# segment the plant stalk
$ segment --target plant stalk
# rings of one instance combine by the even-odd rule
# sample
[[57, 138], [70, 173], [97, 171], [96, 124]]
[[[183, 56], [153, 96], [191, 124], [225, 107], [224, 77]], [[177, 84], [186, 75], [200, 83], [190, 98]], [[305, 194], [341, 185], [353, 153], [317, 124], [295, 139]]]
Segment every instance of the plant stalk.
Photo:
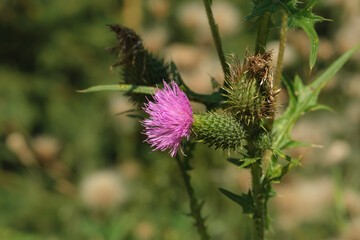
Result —
[[286, 13], [284, 11], [282, 14], [282, 24], [280, 34], [279, 51], [278, 56], [276, 69], [275, 73], [274, 88], [276, 91], [280, 86], [280, 80], [281, 76], [282, 68], [283, 61], [285, 48], [286, 42], [286, 33], [287, 29], [288, 17]]
[[262, 54], [265, 52], [266, 46], [266, 41], [267, 41], [269, 21], [271, 14], [270, 12], [265, 12], [264, 15], [259, 18], [259, 23], [258, 28], [256, 41], [255, 46], [255, 54], [259, 54], [258, 53]]
[[[207, 16], [211, 31], [213, 39], [217, 52], [223, 71], [225, 79], [227, 79], [227, 78], [230, 74], [229, 68], [226, 62], [225, 56], [222, 47], [222, 45], [219, 33], [217, 24], [215, 22], [212, 11], [211, 6], [210, 0], [203, 0]], [[224, 81], [224, 86], [228, 87], [227, 85], [227, 81]]]
[[[286, 43], [286, 38], [287, 28], [288, 18], [287, 14], [283, 10], [282, 15], [282, 24], [280, 32], [279, 51], [278, 55], [277, 64], [275, 72], [275, 78], [273, 84], [273, 86], [274, 90], [278, 90], [280, 87], [280, 80], [282, 72], [282, 68], [284, 55]], [[274, 113], [268, 121], [265, 127], [269, 132], [273, 128], [274, 118], [275, 116]], [[271, 154], [267, 157], [271, 158]]]
[[194, 191], [191, 185], [190, 180], [190, 176], [184, 162], [182, 161], [178, 155], [175, 158], [179, 166], [179, 168], [185, 184], [186, 191], [190, 199], [190, 211], [191, 211], [190, 215], [194, 218], [196, 227], [199, 235], [200, 235], [201, 239], [202, 240], [209, 240], [210, 238], [207, 232], [207, 230], [205, 224], [205, 220], [201, 215], [201, 209], [203, 204], [201, 203], [199, 204], [196, 197], [195, 196]]
[[[262, 184], [262, 160], [257, 161], [251, 165], [252, 185], [252, 191], [254, 204], [253, 225], [253, 240], [265, 240], [265, 218], [267, 214], [266, 211], [265, 190]], [[259, 22], [255, 46], [255, 54], [264, 54], [266, 47], [266, 43], [269, 30], [269, 21], [271, 16], [271, 12], [266, 12], [259, 18]], [[260, 130], [260, 126], [249, 126], [248, 130], [249, 134], [248, 141], [248, 156], [251, 158], [255, 158], [259, 157], [262, 158], [264, 153], [254, 145], [254, 143], [259, 134]]]
[[[266, 215], [265, 210], [266, 209], [265, 204], [265, 191], [262, 185], [262, 164], [260, 159], [251, 165], [252, 185], [252, 191], [254, 203], [253, 226], [253, 240], [264, 240], [265, 234], [265, 219]], [[248, 153], [249, 157], [254, 158], [259, 157], [261, 154], [252, 143], [250, 140], [248, 143]]]

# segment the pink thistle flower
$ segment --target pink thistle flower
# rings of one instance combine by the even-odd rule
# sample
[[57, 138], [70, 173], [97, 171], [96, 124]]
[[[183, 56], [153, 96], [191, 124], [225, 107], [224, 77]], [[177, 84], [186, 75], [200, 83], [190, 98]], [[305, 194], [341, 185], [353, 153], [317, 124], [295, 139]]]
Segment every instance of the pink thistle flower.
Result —
[[164, 88], [156, 92], [153, 96], [154, 102], [150, 101], [145, 104], [144, 111], [150, 115], [150, 117], [141, 122], [145, 128], [144, 133], [148, 138], [144, 141], [152, 145], [150, 147], [155, 147], [152, 151], [159, 150], [163, 151], [170, 148], [170, 155], [174, 158], [179, 148], [184, 155], [180, 146], [182, 138], [185, 137], [189, 140], [191, 130], [191, 126], [194, 120], [192, 109], [190, 105], [190, 102], [185, 93], [180, 90], [180, 89], [174, 81], [171, 82], [171, 86], [164, 81]]

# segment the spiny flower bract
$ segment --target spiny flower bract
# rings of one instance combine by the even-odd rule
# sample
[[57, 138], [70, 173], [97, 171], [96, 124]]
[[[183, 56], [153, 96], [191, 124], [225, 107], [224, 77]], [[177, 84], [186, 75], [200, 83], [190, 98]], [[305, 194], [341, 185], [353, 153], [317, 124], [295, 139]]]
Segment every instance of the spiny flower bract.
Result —
[[190, 102], [185, 93], [181, 91], [177, 84], [173, 81], [171, 82], [171, 86], [164, 81], [164, 88], [156, 92], [153, 96], [154, 101], [148, 101], [143, 109], [151, 116], [143, 121], [141, 122], [145, 128], [144, 134], [148, 137], [145, 141], [152, 145], [150, 147], [155, 147], [154, 150], [159, 150], [163, 151], [169, 148], [172, 158], [176, 155], [177, 151], [180, 146], [182, 138], [185, 137], [189, 140], [191, 130], [191, 126], [194, 120], [192, 109], [190, 105]]

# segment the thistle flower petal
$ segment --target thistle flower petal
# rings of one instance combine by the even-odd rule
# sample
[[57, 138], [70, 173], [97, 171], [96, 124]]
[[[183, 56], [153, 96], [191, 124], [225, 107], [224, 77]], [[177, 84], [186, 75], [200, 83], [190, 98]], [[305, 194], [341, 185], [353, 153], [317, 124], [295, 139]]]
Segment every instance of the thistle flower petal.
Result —
[[194, 120], [192, 109], [190, 105], [190, 102], [185, 93], [180, 90], [180, 89], [174, 81], [170, 82], [171, 86], [164, 81], [164, 88], [156, 92], [153, 96], [153, 100], [145, 104], [144, 111], [150, 115], [150, 117], [141, 122], [145, 129], [143, 133], [148, 136], [145, 142], [149, 143], [154, 148], [153, 151], [158, 150], [164, 151], [168, 148], [171, 156], [174, 157], [179, 149], [182, 151], [180, 146], [182, 138], [186, 137], [187, 141], [189, 139], [191, 131], [191, 126]]

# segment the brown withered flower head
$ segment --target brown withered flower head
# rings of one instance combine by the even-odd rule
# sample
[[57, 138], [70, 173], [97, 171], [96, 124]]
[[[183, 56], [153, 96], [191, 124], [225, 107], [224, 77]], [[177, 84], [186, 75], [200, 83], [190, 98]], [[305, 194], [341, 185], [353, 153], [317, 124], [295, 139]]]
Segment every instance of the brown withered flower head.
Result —
[[[110, 52], [113, 53], [117, 51], [118, 51], [118, 57], [122, 59], [125, 62], [129, 61], [133, 64], [134, 59], [137, 55], [142, 53], [145, 51], [142, 40], [132, 29], [119, 25], [115, 24], [113, 25], [108, 25], [111, 30], [112, 31], [116, 33], [116, 37], [118, 41], [116, 45], [110, 48]], [[119, 62], [114, 64], [113, 67], [123, 64], [124, 63]]]
[[229, 63], [230, 74], [225, 78], [228, 83], [228, 87], [224, 87], [224, 89], [227, 93], [226, 95], [227, 99], [226, 103], [228, 106], [228, 110], [234, 113], [238, 119], [246, 124], [257, 123], [262, 119], [269, 119], [274, 115], [275, 107], [275, 97], [279, 91], [273, 89], [273, 77], [271, 64], [271, 52], [266, 52], [263, 54], [251, 55], [247, 54], [242, 64], [240, 60], [237, 56], [232, 56], [232, 63]]

